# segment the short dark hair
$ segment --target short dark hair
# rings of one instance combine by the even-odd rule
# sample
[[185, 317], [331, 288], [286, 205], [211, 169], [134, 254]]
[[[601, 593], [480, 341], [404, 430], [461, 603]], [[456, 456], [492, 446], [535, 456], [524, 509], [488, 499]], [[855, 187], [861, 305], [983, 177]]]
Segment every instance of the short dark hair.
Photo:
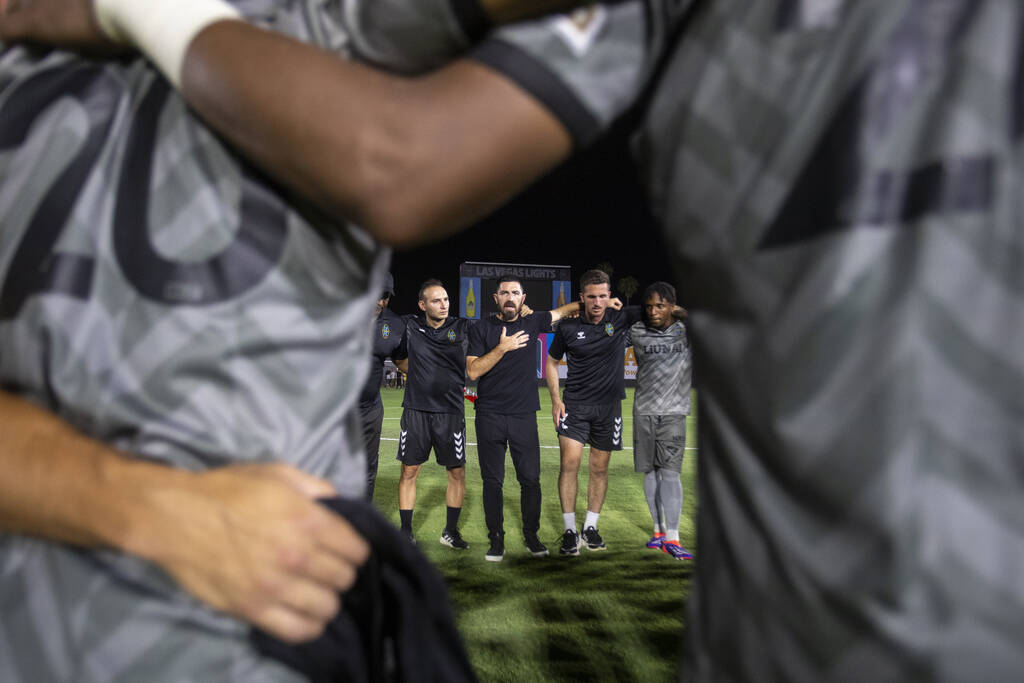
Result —
[[418, 295], [418, 299], [421, 301], [425, 301], [425, 290], [431, 287], [444, 287], [443, 283], [438, 279], [434, 278], [430, 278], [423, 282], [420, 287]]
[[670, 283], [659, 281], [651, 284], [644, 290], [642, 301], [645, 303], [653, 294], [658, 294], [661, 299], [670, 304], [676, 305], [677, 301], [675, 288]]
[[580, 277], [580, 290], [581, 292], [589, 285], [608, 284], [610, 290], [610, 276], [603, 270], [594, 269], [586, 272]]
[[495, 286], [496, 287], [495, 291], [497, 292], [500, 288], [500, 284], [507, 282], [515, 282], [519, 285], [523, 292], [525, 292], [525, 288], [521, 279], [517, 276], [511, 273], [506, 273], [498, 276]]

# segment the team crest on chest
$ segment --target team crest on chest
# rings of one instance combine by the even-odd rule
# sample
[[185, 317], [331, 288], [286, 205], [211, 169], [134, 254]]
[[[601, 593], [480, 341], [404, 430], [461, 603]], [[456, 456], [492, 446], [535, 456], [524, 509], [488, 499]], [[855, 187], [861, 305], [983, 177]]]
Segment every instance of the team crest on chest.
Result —
[[387, 323], [384, 323], [381, 328], [381, 334], [382, 338], [387, 339], [390, 335], [391, 332], [390, 327]]
[[614, 333], [614, 325], [610, 323], [606, 323], [604, 327], [605, 331], [608, 336], [612, 336]]
[[447, 334], [447, 336], [450, 342], [455, 342], [456, 340], [456, 333], [454, 329], [450, 329]]

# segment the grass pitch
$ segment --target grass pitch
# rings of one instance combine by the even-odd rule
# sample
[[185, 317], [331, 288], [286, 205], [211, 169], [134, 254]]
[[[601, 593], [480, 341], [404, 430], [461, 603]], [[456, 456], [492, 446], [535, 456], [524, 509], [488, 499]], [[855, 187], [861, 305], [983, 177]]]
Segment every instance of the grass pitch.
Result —
[[[476, 454], [472, 406], [467, 402], [467, 491], [459, 527], [471, 548], [461, 553], [440, 545], [438, 539], [445, 523], [445, 471], [431, 459], [420, 471], [413, 527], [419, 546], [445, 576], [472, 663], [482, 681], [672, 681], [677, 675], [685, 602], [693, 569], [692, 563], [673, 560], [667, 554], [644, 547], [653, 530], [642, 487], [642, 476], [632, 470], [632, 388], [622, 406], [625, 450], [611, 454], [608, 491], [598, 526], [609, 549], [595, 553], [582, 548], [580, 557], [564, 558], [557, 556], [563, 525], [557, 490], [559, 454], [547, 390], [541, 386], [538, 422], [541, 446], [542, 508], [540, 538], [549, 547], [551, 558], [533, 559], [522, 545], [518, 486], [510, 458], [506, 458], [504, 501], [506, 553], [502, 563], [484, 561], [488, 544], [482, 505], [482, 488]], [[399, 464], [395, 459], [403, 390], [381, 389], [385, 410], [375, 502], [398, 525], [397, 490]], [[687, 423], [687, 451], [683, 466], [684, 509], [679, 531], [683, 546], [696, 553], [695, 526], [696, 414]], [[580, 472], [577, 523], [583, 523], [586, 505], [586, 450]]]

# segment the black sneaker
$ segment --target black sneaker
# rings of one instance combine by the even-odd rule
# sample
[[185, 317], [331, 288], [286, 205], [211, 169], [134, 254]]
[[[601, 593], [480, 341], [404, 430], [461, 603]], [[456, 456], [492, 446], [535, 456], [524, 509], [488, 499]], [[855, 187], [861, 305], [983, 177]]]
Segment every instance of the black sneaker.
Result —
[[549, 554], [547, 547], [541, 542], [535, 533], [528, 533], [524, 535], [524, 539], [526, 547], [532, 556], [535, 558], [547, 557]]
[[440, 543], [451, 548], [459, 550], [466, 550], [470, 547], [463, 539], [458, 529], [451, 530], [445, 529], [440, 538]]
[[503, 560], [504, 550], [504, 545], [503, 534], [489, 534], [490, 544], [485, 557], [486, 561], [496, 562], [500, 562]]
[[591, 526], [582, 531], [582, 540], [586, 545], [589, 550], [594, 551], [605, 550], [606, 546], [602, 538], [595, 527]]
[[569, 529], [564, 532], [563, 537], [562, 544], [559, 550], [559, 554], [563, 556], [578, 556], [579, 552], [580, 542], [578, 534], [573, 529]]
[[416, 541], [411, 530], [401, 529], [400, 528], [400, 532], [412, 545], [416, 545]]

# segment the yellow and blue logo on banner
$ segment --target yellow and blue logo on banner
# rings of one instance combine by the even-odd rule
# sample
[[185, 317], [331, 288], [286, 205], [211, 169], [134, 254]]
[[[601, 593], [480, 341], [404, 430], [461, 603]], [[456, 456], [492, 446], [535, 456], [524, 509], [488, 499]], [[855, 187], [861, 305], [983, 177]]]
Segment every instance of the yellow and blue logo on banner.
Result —
[[481, 307], [479, 300], [481, 286], [481, 282], [480, 278], [472, 277], [460, 277], [460, 317], [472, 319], [479, 319]]

